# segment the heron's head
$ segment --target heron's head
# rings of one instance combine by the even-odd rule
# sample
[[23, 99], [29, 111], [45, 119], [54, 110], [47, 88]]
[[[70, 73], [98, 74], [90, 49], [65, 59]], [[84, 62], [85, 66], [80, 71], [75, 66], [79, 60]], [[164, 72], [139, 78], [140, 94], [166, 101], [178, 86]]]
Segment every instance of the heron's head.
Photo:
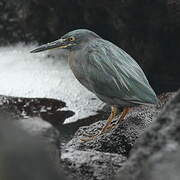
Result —
[[76, 30], [69, 32], [63, 36], [59, 39], [55, 41], [42, 45], [31, 51], [31, 53], [35, 53], [39, 52], [56, 48], [72, 50], [75, 50], [80, 48], [90, 41], [91, 40], [95, 38], [101, 38], [97, 34], [89, 30], [83, 29], [80, 29]]

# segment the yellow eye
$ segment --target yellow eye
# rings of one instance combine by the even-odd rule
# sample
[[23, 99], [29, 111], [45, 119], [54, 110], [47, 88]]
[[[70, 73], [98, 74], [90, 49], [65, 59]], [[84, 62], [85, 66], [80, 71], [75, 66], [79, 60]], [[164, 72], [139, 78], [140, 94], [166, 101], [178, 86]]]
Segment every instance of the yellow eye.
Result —
[[69, 37], [68, 40], [70, 41], [74, 41], [75, 39], [75, 37]]

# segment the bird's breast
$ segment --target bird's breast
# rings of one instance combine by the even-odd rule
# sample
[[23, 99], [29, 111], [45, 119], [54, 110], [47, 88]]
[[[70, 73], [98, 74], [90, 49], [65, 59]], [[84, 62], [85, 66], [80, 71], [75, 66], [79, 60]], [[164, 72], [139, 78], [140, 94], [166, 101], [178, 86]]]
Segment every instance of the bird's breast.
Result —
[[74, 52], [70, 52], [69, 56], [68, 57], [68, 62], [71, 69], [76, 78], [77, 79], [78, 79], [81, 84], [85, 86], [87, 85], [85, 73], [83, 67], [83, 57], [80, 57], [78, 53]]
[[75, 75], [75, 76], [79, 74], [80, 74], [81, 63], [79, 61], [77, 57], [77, 53], [73, 52], [70, 52], [68, 58], [68, 62], [71, 69]]

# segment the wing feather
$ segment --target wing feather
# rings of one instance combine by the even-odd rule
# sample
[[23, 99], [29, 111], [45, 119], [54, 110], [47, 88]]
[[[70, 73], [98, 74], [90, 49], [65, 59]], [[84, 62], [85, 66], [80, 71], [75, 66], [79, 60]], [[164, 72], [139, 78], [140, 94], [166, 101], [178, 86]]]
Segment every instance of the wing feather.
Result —
[[94, 93], [102, 95], [107, 97], [118, 98], [125, 101], [131, 102], [135, 102], [140, 104], [143, 103], [156, 103], [157, 99], [155, 94], [153, 90], [149, 84], [144, 73], [140, 67], [133, 58], [124, 51], [108, 41], [102, 40], [96, 40], [96, 42], [93, 42], [88, 48], [87, 54], [86, 65], [84, 69], [86, 73], [86, 77], [91, 86], [90, 88]]

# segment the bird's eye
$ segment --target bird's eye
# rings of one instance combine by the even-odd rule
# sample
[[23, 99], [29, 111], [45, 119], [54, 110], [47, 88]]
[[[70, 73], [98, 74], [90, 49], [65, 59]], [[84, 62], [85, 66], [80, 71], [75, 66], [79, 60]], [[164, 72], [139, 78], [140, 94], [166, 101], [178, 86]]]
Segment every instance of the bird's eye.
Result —
[[69, 37], [68, 40], [70, 41], [74, 41], [75, 39], [75, 37]]

